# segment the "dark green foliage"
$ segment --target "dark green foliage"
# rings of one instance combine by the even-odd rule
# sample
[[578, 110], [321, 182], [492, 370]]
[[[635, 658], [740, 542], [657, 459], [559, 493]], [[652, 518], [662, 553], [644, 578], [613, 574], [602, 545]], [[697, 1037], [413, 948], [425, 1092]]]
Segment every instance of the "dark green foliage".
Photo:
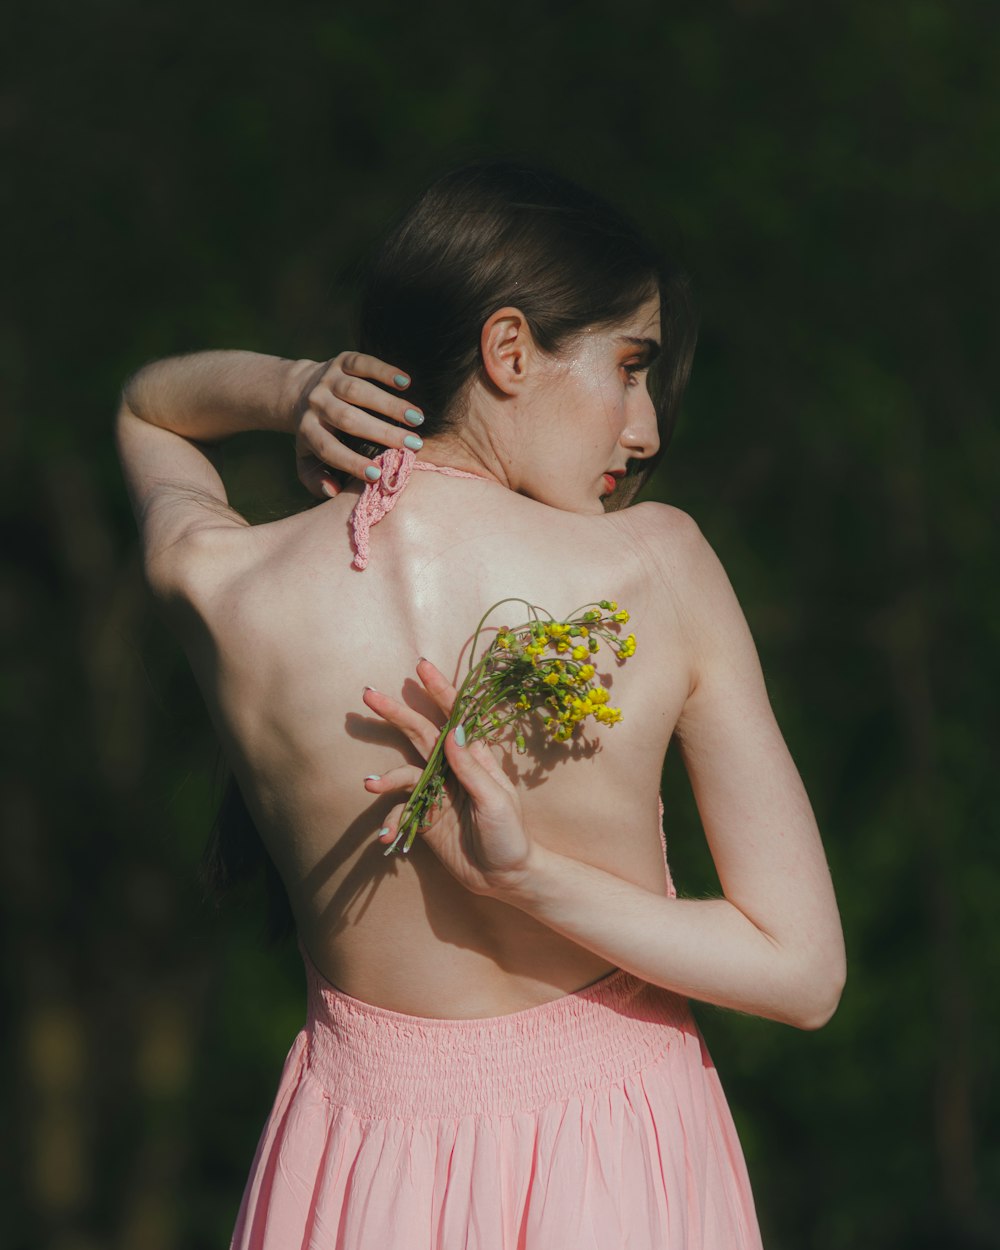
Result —
[[[294, 946], [266, 948], [262, 895], [218, 918], [198, 897], [197, 864], [219, 794], [212, 735], [184, 659], [150, 610], [139, 576], [134, 529], [109, 436], [119, 385], [146, 358], [225, 345], [324, 359], [352, 342], [352, 266], [427, 177], [469, 155], [512, 152], [549, 162], [623, 206], [670, 251], [679, 238], [702, 314], [702, 335], [685, 411], [652, 492], [690, 511], [723, 557], [757, 638], [775, 707], [818, 811], [845, 919], [851, 972], [839, 1015], [816, 1035], [708, 1009], [699, 1012], [744, 1138], [769, 1250], [903, 1250], [1000, 1246], [996, 970], [1000, 964], [996, 791], [998, 655], [996, 346], [1000, 10], [988, 3], [794, 5], [787, 0], [694, 4], [457, 6], [327, 5], [61, 4], [40, 0], [5, 17], [0, 125], [4, 151], [0, 433], [4, 759], [0, 780], [5, 1086], [0, 1154], [6, 1246], [188, 1250], [224, 1245], [285, 1052], [301, 1020], [302, 988]], [[289, 447], [261, 435], [233, 446], [227, 474], [235, 504], [256, 518], [300, 506]], [[681, 772], [669, 764], [666, 823], [674, 875], [688, 895], [716, 888]]]

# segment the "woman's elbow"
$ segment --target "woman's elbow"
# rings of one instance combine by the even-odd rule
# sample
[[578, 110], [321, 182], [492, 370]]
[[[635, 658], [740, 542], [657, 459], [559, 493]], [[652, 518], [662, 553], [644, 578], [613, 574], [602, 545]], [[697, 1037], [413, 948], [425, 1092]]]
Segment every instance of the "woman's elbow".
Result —
[[793, 1026], [806, 1031], [815, 1031], [826, 1025], [836, 1012], [846, 981], [846, 959], [842, 950], [823, 962], [821, 968], [813, 964], [804, 976], [797, 999], [795, 1015], [789, 1021]]

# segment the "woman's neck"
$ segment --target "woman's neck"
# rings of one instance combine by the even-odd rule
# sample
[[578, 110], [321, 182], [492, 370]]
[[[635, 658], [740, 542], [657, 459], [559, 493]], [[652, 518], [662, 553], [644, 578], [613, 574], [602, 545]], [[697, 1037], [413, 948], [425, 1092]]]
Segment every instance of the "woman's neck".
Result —
[[509, 477], [502, 459], [488, 438], [477, 437], [466, 425], [463, 429], [426, 437], [421, 451], [417, 455], [417, 461], [426, 461], [437, 466], [452, 468], [494, 481], [510, 489]]

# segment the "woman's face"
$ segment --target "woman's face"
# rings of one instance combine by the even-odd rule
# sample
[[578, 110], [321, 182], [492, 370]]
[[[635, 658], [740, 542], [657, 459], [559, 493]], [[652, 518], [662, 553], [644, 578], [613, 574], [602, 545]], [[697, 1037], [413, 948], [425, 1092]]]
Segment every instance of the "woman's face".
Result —
[[602, 500], [612, 493], [630, 458], [648, 458], [658, 450], [659, 440], [655, 409], [647, 389], [647, 370], [660, 348], [660, 305], [654, 296], [621, 324], [588, 329], [556, 358], [544, 358], [540, 365], [538, 383], [532, 390], [530, 405], [521, 414], [513, 489], [554, 507], [581, 513], [604, 513]]

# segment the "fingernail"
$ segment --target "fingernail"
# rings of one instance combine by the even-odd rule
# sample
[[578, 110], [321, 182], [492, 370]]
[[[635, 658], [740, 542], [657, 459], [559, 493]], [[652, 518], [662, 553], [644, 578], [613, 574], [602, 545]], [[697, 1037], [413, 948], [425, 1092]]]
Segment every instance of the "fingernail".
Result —
[[381, 779], [381, 775], [376, 774], [367, 775], [364, 779], [366, 781], [377, 781]]
[[423, 423], [425, 417], [419, 412], [412, 408], [408, 408], [403, 415], [405, 420], [410, 424], [415, 426]]
[[406, 375], [400, 374], [394, 375], [394, 382], [395, 386], [400, 388], [408, 386], [410, 384], [410, 380]]
[[459, 724], [455, 729], [455, 741], [458, 746], [464, 747], [466, 744], [466, 736], [463, 724]]
[[363, 689], [363, 693], [369, 692], [378, 693], [376, 689], [370, 686], [364, 686]]
[[378, 832], [375, 836], [376, 836], [376, 840], [381, 839], [385, 835], [389, 833], [389, 827], [382, 827]]
[[406, 436], [403, 441], [404, 446], [414, 451], [417, 451], [421, 449], [423, 445], [423, 441], [420, 437], [411, 434]]
[[328, 498], [335, 498], [338, 492], [332, 488], [329, 483], [325, 482], [321, 482], [320, 488], [323, 494]]
[[364, 472], [367, 479], [371, 481], [377, 481], [381, 475], [381, 469], [377, 466], [373, 465], [369, 465]]

